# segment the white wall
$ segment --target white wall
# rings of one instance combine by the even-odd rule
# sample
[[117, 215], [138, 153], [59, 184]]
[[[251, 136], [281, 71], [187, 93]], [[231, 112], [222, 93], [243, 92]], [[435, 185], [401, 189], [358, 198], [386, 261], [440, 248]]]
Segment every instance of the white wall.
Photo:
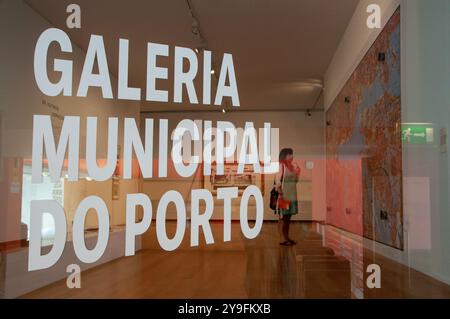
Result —
[[[450, 231], [449, 160], [448, 151], [442, 153], [439, 147], [440, 133], [442, 129], [448, 132], [450, 121], [450, 37], [450, 2], [446, 0], [408, 0], [402, 5], [405, 11], [403, 52], [404, 56], [403, 75], [404, 87], [402, 109], [403, 122], [412, 123], [429, 123], [434, 126], [437, 145], [433, 147], [429, 146], [416, 147], [410, 146], [403, 146], [403, 163], [405, 177], [411, 180], [426, 180], [429, 185], [429, 200], [424, 199], [421, 204], [426, 206], [425, 211], [429, 211], [429, 222], [431, 229], [427, 232], [412, 232], [422, 225], [417, 225], [424, 214], [410, 215], [408, 219], [409, 225], [409, 263], [415, 268], [431, 274], [437, 278], [450, 283]], [[417, 186], [404, 194], [405, 201], [413, 201], [417, 193], [424, 193]], [[416, 245], [428, 239], [431, 243], [430, 249], [424, 249], [423, 245]]]
[[[86, 132], [86, 117], [94, 116], [98, 118], [97, 157], [106, 159], [107, 141], [107, 117], [119, 117], [119, 144], [123, 144], [123, 118], [128, 117], [135, 118], [139, 126], [139, 115], [140, 107], [139, 102], [134, 102], [103, 99], [100, 89], [94, 88], [90, 89], [86, 98], [57, 96], [53, 97], [45, 96], [39, 89], [35, 81], [33, 64], [35, 47], [38, 38], [44, 30], [53, 26], [21, 0], [8, 0], [0, 2], [0, 38], [3, 46], [0, 52], [0, 110], [2, 123], [1, 128], [1, 153], [2, 157], [18, 157], [26, 159], [31, 159], [32, 141], [32, 131], [33, 115], [50, 115], [55, 112], [60, 116], [72, 115], [81, 117], [80, 140], [80, 158], [85, 158]], [[85, 56], [85, 52], [72, 43], [73, 53], [69, 54], [61, 54], [57, 45], [51, 46], [49, 57], [49, 75], [56, 82], [60, 76], [51, 72], [52, 58], [56, 57], [73, 60], [73, 94], [76, 94]], [[138, 179], [131, 182], [122, 181], [120, 188], [122, 196], [119, 201], [113, 201], [111, 196], [102, 196], [110, 209], [113, 224], [124, 224], [125, 192], [133, 193], [138, 191]], [[92, 191], [84, 187], [84, 182], [80, 181], [71, 185], [71, 197], [83, 197], [97, 193], [108, 194], [101, 190], [103, 186], [93, 183], [89, 183]], [[117, 78], [110, 74], [114, 96], [116, 96]], [[68, 217], [75, 210], [77, 203], [64, 207], [69, 210]], [[20, 214], [20, 212], [6, 212], [2, 210], [0, 217], [5, 214]], [[3, 238], [0, 233], [0, 241], [10, 241], [16, 238]], [[48, 106], [55, 105], [57, 110]], [[69, 227], [71, 223], [70, 217], [68, 221]], [[50, 103], [46, 105], [43, 101]]]
[[438, 145], [440, 129], [449, 129], [450, 117], [450, 50], [450, 40], [446, 35], [450, 34], [450, 2], [446, 0], [401, 0], [370, 1], [362, 0], [357, 9], [325, 76], [325, 107], [328, 108], [379, 33], [379, 30], [369, 30], [366, 26], [366, 6], [371, 3], [380, 3], [383, 10], [383, 24], [387, 21], [400, 3], [401, 7], [402, 92], [402, 123], [428, 123], [434, 127], [437, 145], [426, 146], [403, 145], [403, 188], [405, 249], [400, 251], [364, 238], [364, 245], [384, 255], [442, 281], [450, 283], [450, 240], [449, 163], [448, 153], [441, 153]]
[[[118, 117], [121, 124], [125, 117], [135, 118], [139, 124], [139, 116], [140, 106], [138, 102], [132, 102], [102, 99], [99, 89], [90, 89], [87, 98], [67, 97], [48, 97], [40, 92], [35, 82], [33, 69], [34, 51], [37, 39], [45, 29], [52, 27], [49, 23], [21, 0], [0, 0], [0, 39], [1, 43], [0, 58], [0, 132], [1, 162], [7, 157], [31, 159], [33, 114], [50, 115], [54, 110], [43, 104], [44, 100], [60, 108], [57, 112], [59, 116], [72, 115], [81, 117], [80, 144], [80, 158], [84, 158], [86, 119], [87, 115], [98, 117], [97, 157], [106, 157], [107, 133], [107, 117]], [[66, 249], [63, 257], [57, 265], [44, 271], [29, 273], [27, 269], [28, 248], [23, 248], [2, 256], [0, 272], [6, 272], [6, 278], [0, 276], [0, 280], [4, 279], [5, 297], [14, 297], [65, 277], [65, 268], [68, 263], [77, 262], [72, 250]], [[71, 199], [80, 200], [88, 195], [97, 194], [101, 195], [110, 209], [112, 224], [124, 224], [124, 194], [138, 192], [138, 179], [120, 184], [121, 201], [112, 201], [110, 182], [100, 183], [81, 181], [72, 184], [67, 188]], [[101, 264], [124, 255], [124, 230], [118, 230], [111, 233], [111, 239], [105, 254], [95, 265]], [[85, 53], [73, 44], [73, 54], [64, 54], [63, 58], [74, 60], [74, 93], [76, 91], [84, 61]], [[20, 210], [7, 210], [0, 195], [0, 223], [15, 222], [16, 216], [21, 214]], [[69, 228], [74, 208], [78, 203], [73, 202], [66, 205]], [[0, 230], [0, 242], [7, 242], [19, 239], [5, 236], [4, 232]], [[61, 57], [54, 45], [50, 51], [50, 57]], [[119, 144], [122, 144], [123, 123], [119, 129]], [[117, 80], [111, 75], [113, 92], [117, 92], [115, 88]], [[85, 270], [94, 265], [81, 265]], [[72, 247], [69, 240], [66, 248]], [[136, 246], [140, 249], [140, 238]], [[48, 65], [52, 66], [50, 58]]]
[[[59, 107], [58, 115], [72, 115], [81, 117], [80, 156], [84, 155], [86, 116], [95, 116], [99, 118], [98, 127], [98, 156], [106, 156], [107, 117], [114, 116], [121, 118], [128, 117], [138, 118], [140, 107], [138, 102], [118, 101], [117, 99], [109, 100], [102, 98], [100, 89], [94, 88], [89, 89], [87, 98], [56, 96], [58, 97], [49, 97], [40, 92], [35, 81], [33, 67], [35, 46], [38, 38], [45, 29], [54, 27], [21, 0], [5, 0], [0, 5], [0, 38], [2, 42], [2, 50], [0, 50], [0, 63], [2, 72], [0, 74], [0, 108], [3, 114], [3, 156], [22, 157], [31, 158], [32, 128], [33, 114], [50, 115], [53, 110], [41, 102], [45, 100]], [[73, 95], [77, 92], [79, 80], [84, 61], [85, 53], [73, 43], [73, 54], [61, 54], [56, 45], [52, 46], [49, 55], [49, 70], [52, 66], [52, 57], [62, 57], [74, 61], [73, 84]], [[114, 95], [116, 96], [117, 79], [111, 74], [111, 79]], [[56, 82], [59, 78], [59, 74], [49, 74]], [[120, 126], [119, 137], [123, 135], [123, 125]]]
[[[324, 143], [323, 112], [313, 113], [311, 117], [307, 117], [304, 112], [262, 112], [236, 111], [224, 114], [220, 112], [188, 112], [143, 114], [142, 118], [155, 118], [155, 127], [154, 146], [155, 150], [154, 157], [158, 157], [158, 119], [169, 119], [169, 132], [173, 131], [178, 123], [183, 119], [202, 120], [212, 120], [214, 127], [217, 120], [230, 121], [237, 127], [243, 128], [246, 121], [254, 122], [255, 128], [263, 128], [265, 122], [270, 122], [273, 128], [280, 128], [280, 148], [287, 147], [293, 148], [296, 160], [311, 160], [315, 162], [314, 170], [308, 170], [302, 166], [302, 178], [315, 181], [309, 189], [304, 182], [298, 185], [300, 199], [312, 199], [312, 210], [307, 213], [302, 212], [295, 218], [305, 220], [324, 220], [325, 216], [324, 179], [324, 167], [323, 163]], [[188, 206], [191, 189], [202, 188], [202, 177], [199, 171], [195, 178], [189, 178], [185, 179], [179, 178], [160, 179], [156, 177], [151, 180], [142, 181], [142, 191], [147, 193], [156, 203], [165, 192], [173, 189], [181, 192]], [[269, 207], [269, 194], [272, 188], [273, 180], [273, 175], [265, 175], [265, 194], [264, 198], [265, 210], [265, 219], [277, 219]], [[222, 206], [217, 206], [212, 219], [222, 219]], [[239, 219], [239, 209], [235, 207], [232, 218]], [[168, 212], [168, 219], [177, 216], [172, 212]], [[140, 127], [144, 127], [143, 121]], [[239, 205], [238, 199], [235, 204]]]

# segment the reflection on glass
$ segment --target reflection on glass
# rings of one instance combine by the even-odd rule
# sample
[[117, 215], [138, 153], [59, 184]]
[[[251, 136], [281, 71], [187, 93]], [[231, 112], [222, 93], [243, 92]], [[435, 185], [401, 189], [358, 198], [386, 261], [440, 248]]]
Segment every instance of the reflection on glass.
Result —
[[[31, 181], [32, 177], [31, 172], [31, 166], [25, 165], [23, 170], [22, 191], [21, 222], [26, 225], [28, 230], [30, 226], [30, 202], [33, 200], [45, 200], [52, 199], [58, 202], [64, 208], [64, 179], [62, 178], [57, 183], [53, 183], [47, 173], [43, 173], [43, 181], [39, 184], [33, 184]], [[55, 230], [54, 220], [50, 214], [45, 213], [43, 216], [42, 225], [42, 245], [45, 246], [49, 244], [53, 241]], [[27, 240], [29, 237], [29, 230], [27, 233]]]

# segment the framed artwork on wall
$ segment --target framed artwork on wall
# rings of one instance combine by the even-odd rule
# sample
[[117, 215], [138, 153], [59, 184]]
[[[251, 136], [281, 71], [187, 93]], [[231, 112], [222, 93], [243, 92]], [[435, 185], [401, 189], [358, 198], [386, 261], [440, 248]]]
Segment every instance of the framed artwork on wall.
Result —
[[264, 175], [259, 173], [255, 173], [253, 169], [253, 165], [245, 165], [243, 173], [239, 174], [237, 171], [238, 167], [238, 162], [232, 163], [224, 163], [224, 175], [217, 175], [216, 163], [211, 164], [211, 176], [203, 176], [203, 188], [209, 190], [213, 195], [217, 195], [217, 189], [227, 187], [237, 187], [238, 189], [239, 195], [242, 195], [245, 189], [250, 185], [256, 185], [261, 191], [264, 196]]
[[392, 16], [336, 98], [326, 113], [326, 167], [327, 221], [332, 225], [402, 251], [404, 247], [402, 180], [403, 182], [402, 159], [401, 104], [401, 51], [400, 8]]

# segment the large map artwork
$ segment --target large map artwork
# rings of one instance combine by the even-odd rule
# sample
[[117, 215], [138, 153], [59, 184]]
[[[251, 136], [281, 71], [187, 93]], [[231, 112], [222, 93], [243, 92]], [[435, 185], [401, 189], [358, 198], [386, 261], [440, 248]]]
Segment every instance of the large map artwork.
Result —
[[335, 226], [398, 249], [403, 249], [402, 175], [402, 169], [400, 81], [400, 8], [394, 14], [341, 91], [326, 114], [327, 127], [326, 132], [327, 158], [326, 174], [327, 178], [327, 221]]

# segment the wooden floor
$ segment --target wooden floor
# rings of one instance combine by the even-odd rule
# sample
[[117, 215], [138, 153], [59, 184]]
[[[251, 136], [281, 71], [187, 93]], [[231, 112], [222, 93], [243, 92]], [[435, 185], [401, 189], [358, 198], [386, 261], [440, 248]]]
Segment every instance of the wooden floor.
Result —
[[[180, 248], [173, 252], [162, 251], [157, 243], [154, 230], [145, 235], [143, 242], [144, 249], [132, 257], [122, 258], [82, 273], [82, 288], [69, 290], [66, 286], [65, 279], [23, 296], [25, 298], [357, 298], [450, 298], [450, 287], [422, 274], [367, 250], [363, 250], [362, 267], [371, 263], [380, 264], [382, 271], [381, 289], [368, 289], [361, 286], [364, 281], [358, 279], [358, 270], [354, 262], [336, 254], [334, 250], [323, 245], [322, 236], [315, 231], [317, 225], [310, 223], [293, 223], [291, 233], [298, 243], [295, 247], [284, 247], [279, 245], [279, 224], [272, 222], [265, 222], [259, 236], [253, 240], [246, 240], [241, 235], [239, 223], [232, 223], [232, 242], [223, 243], [223, 223], [212, 223], [215, 244], [209, 246], [203, 245], [196, 248], [189, 247], [188, 227], [185, 240]], [[175, 227], [170, 223], [167, 229]]]

